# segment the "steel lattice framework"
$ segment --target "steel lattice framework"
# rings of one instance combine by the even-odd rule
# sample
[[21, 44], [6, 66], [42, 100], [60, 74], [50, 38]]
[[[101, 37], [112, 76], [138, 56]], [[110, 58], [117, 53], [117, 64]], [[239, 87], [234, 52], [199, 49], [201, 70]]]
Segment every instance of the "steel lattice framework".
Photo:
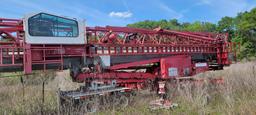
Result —
[[[25, 33], [22, 20], [16, 19], [10, 19], [0, 18], [0, 36], [1, 40], [0, 45], [0, 67], [9, 66], [22, 66], [25, 73], [30, 73], [32, 70], [32, 65], [40, 64], [44, 64], [44, 69], [46, 69], [45, 64], [56, 63], [63, 65], [63, 57], [82, 56], [116, 55], [114, 56], [123, 55], [139, 55], [144, 54], [148, 55], [153, 54], [174, 54], [176, 55], [181, 54], [185, 55], [196, 54], [217, 54], [218, 62], [220, 64], [227, 65], [231, 63], [228, 59], [228, 53], [233, 51], [232, 46], [236, 45], [228, 42], [228, 34], [218, 34], [194, 32], [187, 32], [167, 30], [157, 28], [153, 30], [141, 29], [137, 28], [121, 27], [105, 26], [107, 27], [86, 27], [86, 32], [87, 44], [81, 45], [52, 45], [46, 44], [34, 45], [25, 43], [25, 39], [24, 34]], [[3, 61], [8, 59], [12, 60], [7, 63]], [[41, 54], [38, 53], [40, 50]]]

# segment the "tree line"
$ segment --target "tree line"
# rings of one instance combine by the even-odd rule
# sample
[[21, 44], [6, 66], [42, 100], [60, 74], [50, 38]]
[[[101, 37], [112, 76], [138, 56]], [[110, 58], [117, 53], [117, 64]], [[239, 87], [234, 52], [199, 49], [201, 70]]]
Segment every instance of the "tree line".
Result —
[[129, 27], [152, 29], [159, 27], [165, 29], [183, 31], [203, 32], [224, 33], [229, 33], [229, 40], [233, 42], [239, 42], [241, 45], [240, 51], [238, 54], [239, 59], [245, 58], [256, 57], [256, 7], [252, 9], [253, 10], [238, 13], [236, 17], [230, 17], [226, 16], [222, 18], [216, 23], [196, 21], [192, 23], [186, 22], [181, 23], [176, 19], [172, 19], [168, 20], [164, 19], [158, 21], [148, 20], [142, 21], [126, 25]]

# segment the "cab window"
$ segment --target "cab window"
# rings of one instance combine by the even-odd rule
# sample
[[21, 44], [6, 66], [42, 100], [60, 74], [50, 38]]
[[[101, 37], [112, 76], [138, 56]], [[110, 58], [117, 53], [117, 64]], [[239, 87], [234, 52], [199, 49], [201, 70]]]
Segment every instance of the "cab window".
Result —
[[78, 25], [77, 21], [69, 19], [56, 16], [48, 14], [42, 13], [41, 13], [29, 18], [28, 21], [29, 34], [32, 36], [39, 36], [56, 37], [77, 37], [78, 35]]

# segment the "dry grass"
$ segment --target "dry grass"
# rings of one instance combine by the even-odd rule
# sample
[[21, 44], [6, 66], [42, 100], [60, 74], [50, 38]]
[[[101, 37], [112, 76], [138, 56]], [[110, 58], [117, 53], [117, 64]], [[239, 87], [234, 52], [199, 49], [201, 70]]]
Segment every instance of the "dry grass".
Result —
[[[213, 85], [206, 81], [206, 82], [196, 85], [192, 83], [183, 83], [179, 86], [179, 90], [175, 91], [176, 96], [171, 100], [174, 102], [179, 104], [179, 107], [173, 110], [162, 110], [152, 111], [148, 109], [148, 104], [150, 100], [158, 98], [153, 94], [146, 91], [142, 91], [133, 99], [133, 103], [127, 108], [120, 110], [113, 109], [101, 111], [95, 114], [105, 115], [106, 114], [124, 114], [128, 115], [133, 114], [137, 115], [138, 114], [142, 115], [151, 114], [180, 114], [184, 115], [189, 114], [220, 114], [218, 115], [227, 114], [245, 114], [252, 115], [256, 114], [256, 98], [256, 62], [248, 62], [246, 63], [241, 63], [235, 64], [221, 71], [213, 71], [198, 75], [195, 77], [224, 77], [225, 81], [224, 85]], [[45, 75], [31, 76], [27, 76], [24, 80], [24, 88], [18, 77], [6, 78], [0, 78], [0, 114], [41, 114], [42, 112], [45, 114], [57, 114], [56, 90], [59, 86], [63, 90], [77, 87], [81, 84], [75, 84], [67, 77], [67, 73], [63, 72], [56, 75], [59, 77], [52, 78], [53, 74], [48, 75], [48, 77], [42, 77]], [[42, 81], [46, 81], [45, 102], [42, 104]], [[24, 89], [24, 97], [23, 94], [23, 87]]]

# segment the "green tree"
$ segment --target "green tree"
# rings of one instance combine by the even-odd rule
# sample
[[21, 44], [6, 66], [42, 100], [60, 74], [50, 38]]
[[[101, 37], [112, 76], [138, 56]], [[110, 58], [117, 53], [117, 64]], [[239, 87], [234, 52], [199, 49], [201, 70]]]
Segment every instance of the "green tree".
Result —
[[226, 16], [222, 18], [218, 23], [217, 27], [217, 31], [221, 33], [228, 33], [229, 35], [229, 39], [231, 42], [231, 39], [235, 37], [235, 29], [236, 31], [235, 24], [235, 19], [231, 17]]
[[237, 27], [238, 34], [241, 38], [241, 42], [243, 47], [242, 51], [242, 55], [246, 57], [256, 56], [256, 7], [249, 12], [245, 12], [239, 15], [239, 17], [236, 17], [240, 19], [238, 22]]
[[209, 22], [203, 22], [197, 21], [191, 24], [189, 24], [183, 29], [187, 31], [202, 32], [215, 32], [216, 30], [216, 25]]
[[228, 17], [226, 16], [222, 18], [218, 23], [218, 27], [217, 28], [218, 32], [226, 33], [227, 32], [233, 32], [235, 29], [234, 23], [234, 19], [232, 17]]
[[159, 26], [158, 22], [149, 20], [145, 20], [145, 21], [138, 22], [131, 24], [126, 25], [129, 27], [139, 28], [152, 29], [153, 29]]
[[159, 27], [163, 28], [164, 29], [177, 30], [181, 30], [181, 26], [179, 25], [181, 25], [178, 21], [177, 19], [173, 19], [168, 21], [164, 19], [163, 20], [157, 21], [153, 21], [147, 20], [139, 22], [138, 22], [131, 24], [126, 25], [129, 27], [141, 28], [152, 29]]

